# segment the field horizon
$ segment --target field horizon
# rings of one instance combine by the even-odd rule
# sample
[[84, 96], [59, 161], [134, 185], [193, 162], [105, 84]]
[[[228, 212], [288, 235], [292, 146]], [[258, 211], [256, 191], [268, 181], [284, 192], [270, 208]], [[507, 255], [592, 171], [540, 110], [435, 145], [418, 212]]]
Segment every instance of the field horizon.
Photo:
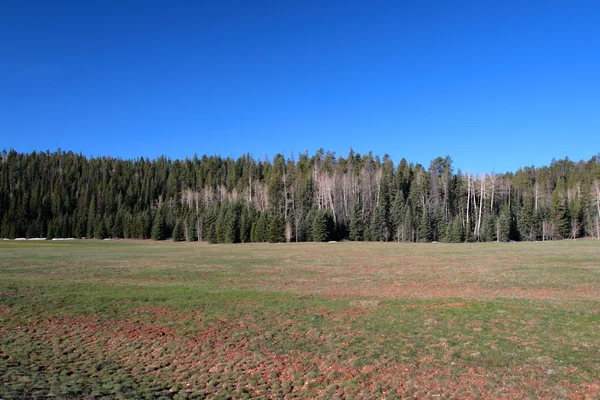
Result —
[[216, 244], [135, 240], [76, 240], [72, 241], [0, 241], [0, 397], [173, 398], [529, 398], [589, 398], [600, 395], [600, 244], [592, 240], [504, 243], [387, 243], [365, 242], [250, 244]]

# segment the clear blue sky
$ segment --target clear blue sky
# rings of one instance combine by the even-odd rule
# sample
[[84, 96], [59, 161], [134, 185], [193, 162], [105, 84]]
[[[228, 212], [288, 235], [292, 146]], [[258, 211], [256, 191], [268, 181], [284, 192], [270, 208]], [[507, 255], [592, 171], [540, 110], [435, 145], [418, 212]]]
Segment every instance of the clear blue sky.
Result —
[[324, 148], [346, 156], [350, 147], [361, 153], [389, 154], [396, 163], [402, 158], [427, 165], [434, 157], [451, 155], [455, 168], [473, 172], [514, 170], [525, 165], [547, 165], [554, 158], [588, 159], [600, 151], [600, 7], [597, 1], [332, 1], [84, 1], [22, 1], [4, 2], [0, 18], [0, 147], [25, 152], [60, 148], [90, 155], [109, 155], [127, 158], [165, 154], [172, 158], [206, 154], [239, 155], [250, 152], [256, 157]]

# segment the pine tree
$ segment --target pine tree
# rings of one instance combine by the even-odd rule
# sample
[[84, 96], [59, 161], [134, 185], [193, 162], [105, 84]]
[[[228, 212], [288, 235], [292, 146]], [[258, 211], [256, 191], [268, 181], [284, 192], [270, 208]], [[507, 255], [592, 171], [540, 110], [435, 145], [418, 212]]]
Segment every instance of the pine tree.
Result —
[[85, 236], [89, 238], [95, 237], [94, 236], [94, 230], [95, 232], [94, 224], [96, 217], [96, 209], [95, 196], [92, 196], [89, 207], [88, 208], [88, 215], [87, 230]]
[[198, 237], [196, 223], [198, 217], [196, 216], [195, 211], [194, 212], [189, 214], [187, 219], [187, 223], [188, 231], [187, 240], [193, 242], [198, 241]]
[[163, 240], [166, 238], [165, 215], [164, 205], [161, 205], [156, 212], [152, 227], [151, 238], [154, 240]]
[[106, 231], [104, 220], [99, 217], [98, 217], [95, 222], [94, 224], [95, 228], [94, 237], [97, 239], [103, 239], [107, 237], [107, 229]]
[[521, 207], [518, 213], [517, 224], [518, 228], [521, 238], [530, 241], [535, 240], [535, 219], [533, 202], [530, 196], [525, 196]]
[[461, 221], [459, 217], [455, 217], [452, 221], [452, 223], [447, 225], [446, 230], [446, 241], [452, 243], [459, 243], [464, 242], [464, 230]]
[[203, 220], [202, 224], [205, 237], [208, 242], [212, 244], [217, 243], [216, 224], [218, 210], [214, 207], [209, 208], [203, 215]]
[[505, 242], [511, 240], [512, 217], [510, 209], [507, 204], [504, 204], [501, 209], [499, 216], [497, 220], [497, 240], [500, 242]]
[[431, 241], [432, 239], [432, 226], [430, 217], [429, 212], [425, 209], [422, 214], [421, 220], [420, 223], [420, 237], [422, 241], [427, 242]]
[[484, 219], [484, 238], [486, 242], [493, 242], [497, 240], [497, 219], [493, 213], [487, 213]]
[[267, 240], [268, 218], [265, 212], [261, 212], [257, 222], [256, 231], [256, 236], [257, 242], [264, 242]]
[[360, 202], [357, 202], [352, 213], [350, 221], [350, 229], [349, 236], [350, 240], [355, 241], [359, 241], [363, 240], [364, 230], [364, 226], [362, 212], [362, 206]]
[[225, 218], [225, 231], [224, 242], [229, 243], [239, 243], [241, 208], [239, 203], [231, 203], [228, 208]]
[[260, 242], [261, 240], [259, 239], [261, 239], [258, 234], [259, 230], [258, 229], [258, 222], [256, 221], [252, 223], [250, 234], [250, 241], [256, 243]]
[[581, 203], [579, 198], [573, 198], [569, 203], [568, 214], [570, 217], [571, 227], [570, 232], [573, 239], [575, 239], [580, 236], [582, 216], [582, 208]]
[[269, 225], [268, 236], [268, 241], [271, 243], [276, 243], [283, 242], [284, 238], [284, 224], [282, 220], [279, 216], [274, 216], [270, 221]]
[[245, 243], [251, 240], [251, 230], [253, 222], [251, 216], [251, 214], [248, 207], [243, 207], [242, 212], [240, 219], [240, 223], [239, 240], [240, 242]]
[[567, 210], [565, 202], [561, 188], [557, 187], [552, 193], [551, 204], [551, 208], [550, 212], [552, 221], [552, 225], [554, 232], [555, 238], [563, 238], [569, 236], [569, 224], [567, 216]]
[[229, 208], [227, 204], [222, 204], [219, 210], [218, 216], [216, 220], [215, 227], [215, 237], [216, 243], [225, 243], [225, 237], [227, 229], [227, 212]]
[[388, 226], [385, 222], [385, 217], [383, 207], [380, 205], [375, 207], [371, 221], [370, 230], [370, 240], [375, 241], [387, 241], [387, 234], [388, 236], [387, 228]]
[[172, 237], [173, 242], [178, 242], [184, 240], [183, 229], [183, 225], [182, 221], [178, 219], [176, 222], [173, 232]]
[[324, 242], [329, 240], [329, 228], [328, 217], [326, 213], [322, 211], [315, 212], [312, 224], [311, 236], [313, 242]]

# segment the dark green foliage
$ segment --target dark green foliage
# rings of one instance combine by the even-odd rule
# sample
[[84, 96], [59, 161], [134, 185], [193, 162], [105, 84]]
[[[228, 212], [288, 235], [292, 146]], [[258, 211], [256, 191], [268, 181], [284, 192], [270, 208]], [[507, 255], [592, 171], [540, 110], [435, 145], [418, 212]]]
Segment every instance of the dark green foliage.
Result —
[[183, 223], [179, 220], [177, 220], [172, 234], [172, 239], [174, 242], [178, 242], [184, 240]]
[[198, 226], [198, 216], [194, 213], [196, 212], [193, 212], [188, 215], [188, 217], [186, 221], [187, 231], [186, 240], [191, 241], [197, 241], [198, 239], [197, 224]]
[[265, 242], [267, 239], [267, 232], [268, 226], [267, 215], [263, 212], [259, 212], [259, 216], [257, 220], [252, 224], [250, 237], [252, 242]]
[[205, 238], [210, 244], [217, 243], [217, 221], [218, 211], [215, 207], [211, 207], [203, 216], [202, 226]]
[[532, 241], [536, 239], [536, 225], [534, 209], [533, 200], [530, 196], [524, 196], [523, 201], [518, 214], [517, 220], [517, 224], [520, 236], [522, 238], [525, 240]]
[[166, 231], [165, 214], [164, 206], [160, 206], [157, 211], [155, 215], [152, 227], [151, 238], [154, 240], [162, 240], [166, 239], [167, 235]]
[[278, 216], [274, 216], [270, 221], [268, 231], [268, 242], [273, 243], [284, 242], [284, 232], [285, 228], [283, 220]]
[[510, 209], [507, 205], [503, 205], [497, 220], [497, 240], [501, 242], [505, 242], [511, 239], [512, 217]]
[[[600, 179], [600, 158], [596, 156], [585, 162], [553, 161], [549, 167], [537, 168], [527, 167], [512, 173], [474, 177], [454, 171], [450, 157], [437, 157], [427, 168], [401, 160], [395, 169], [391, 158], [351, 152], [346, 159], [320, 149], [315, 155], [300, 154], [298, 161], [278, 153], [272, 161], [253, 159], [249, 154], [235, 159], [215, 156], [178, 160], [164, 158], [124, 160], [109, 157], [89, 158], [69, 152], [19, 154], [12, 150], [0, 152], [0, 238], [30, 237], [165, 238], [171, 236], [177, 222], [183, 227], [183, 237], [191, 241], [228, 242], [269, 241], [272, 217], [283, 221], [284, 237], [299, 241], [343, 239], [383, 241], [409, 241], [456, 240], [455, 218], [460, 219], [465, 241], [522, 240], [555, 239], [598, 235], [598, 212], [596, 208], [596, 181]], [[326, 213], [327, 224], [319, 213]]]
[[360, 202], [357, 202], [352, 213], [350, 221], [349, 239], [353, 241], [359, 241], [363, 240], [364, 236], [364, 219], [362, 215], [362, 206]]
[[464, 242], [465, 238], [465, 233], [460, 218], [457, 217], [453, 219], [452, 223], [447, 226], [446, 231], [446, 236], [445, 241], [452, 243], [459, 243]]
[[488, 242], [492, 242], [497, 240], [497, 219], [495, 215], [488, 213], [484, 220], [484, 240]]
[[550, 214], [551, 214], [551, 218], [553, 231], [555, 238], [563, 238], [569, 236], [569, 224], [567, 212], [566, 201], [563, 194], [559, 188], [556, 188], [552, 194]]
[[[104, 221], [100, 218], [97, 218], [94, 224], [95, 228], [94, 234], [94, 238], [98, 239], [102, 239], [107, 238], [107, 232]], [[57, 234], [58, 237], [61, 234]]]
[[240, 223], [242, 207], [239, 203], [230, 203], [227, 207], [227, 211], [225, 215], [224, 225], [224, 243], [238, 243], [240, 240]]
[[242, 213], [240, 218], [240, 222], [239, 241], [245, 243], [250, 241], [251, 231], [253, 220], [252, 213], [248, 207], [242, 207]]
[[424, 209], [421, 219], [419, 229], [420, 227], [420, 235], [421, 241], [426, 242], [428, 242], [432, 240], [432, 222], [428, 211]]
[[385, 211], [382, 205], [376, 206], [372, 217], [370, 231], [370, 240], [375, 241], [387, 241], [389, 233], [388, 229], [389, 227], [385, 220]]
[[330, 240], [330, 219], [328, 214], [323, 211], [319, 210], [315, 211], [312, 223], [311, 237], [313, 242], [324, 242]]

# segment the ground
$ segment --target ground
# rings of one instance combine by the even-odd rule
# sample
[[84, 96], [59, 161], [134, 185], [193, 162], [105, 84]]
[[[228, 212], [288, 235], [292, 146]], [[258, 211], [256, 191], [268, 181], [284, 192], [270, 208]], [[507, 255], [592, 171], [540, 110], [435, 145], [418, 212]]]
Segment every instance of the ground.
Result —
[[598, 398], [600, 390], [600, 242], [590, 240], [535, 243], [439, 244], [358, 243], [210, 245], [206, 244], [139, 241], [92, 241], [0, 242], [0, 398], [48, 396], [86, 398], [408, 398]]

